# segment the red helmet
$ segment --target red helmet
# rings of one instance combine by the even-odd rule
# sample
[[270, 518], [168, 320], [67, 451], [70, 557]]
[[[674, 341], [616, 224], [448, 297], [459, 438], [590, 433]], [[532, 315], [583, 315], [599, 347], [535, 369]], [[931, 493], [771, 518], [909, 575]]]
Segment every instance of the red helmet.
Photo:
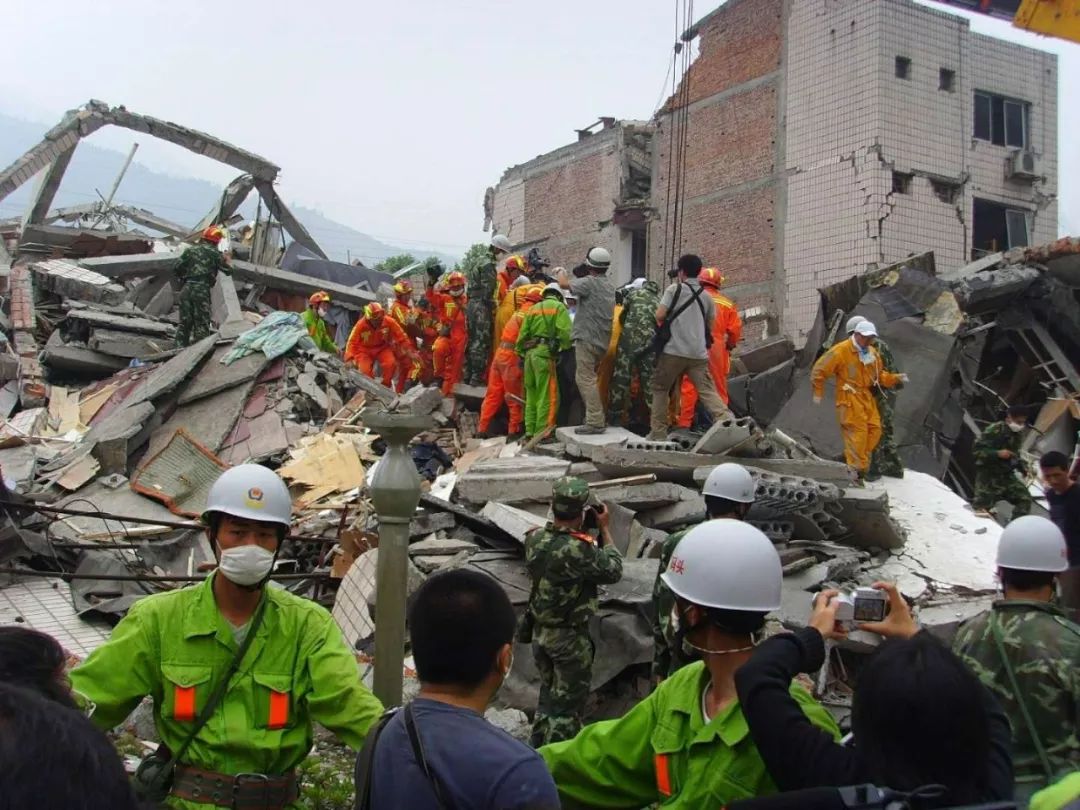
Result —
[[505, 269], [509, 272], [524, 272], [526, 268], [525, 260], [521, 257], [516, 255], [512, 255], [506, 260]]
[[722, 285], [725, 279], [718, 268], [712, 267], [702, 268], [698, 276], [698, 280], [700, 284], [711, 287], [718, 288]]
[[324, 291], [317, 291], [310, 296], [308, 302], [310, 306], [315, 307], [321, 303], [330, 303], [331, 299], [330, 295]]
[[394, 285], [393, 289], [396, 295], [407, 295], [413, 293], [413, 287], [410, 281], [406, 280], [401, 280]]
[[216, 245], [224, 238], [225, 234], [224, 229], [217, 225], [212, 225], [204, 230], [202, 234], [203, 239]]
[[466, 285], [466, 280], [463, 273], [455, 271], [450, 273], [447, 279], [446, 286], [449, 288], [462, 288]]
[[363, 312], [366, 319], [373, 321], [377, 321], [382, 319], [385, 315], [385, 311], [382, 305], [376, 301], [365, 306]]

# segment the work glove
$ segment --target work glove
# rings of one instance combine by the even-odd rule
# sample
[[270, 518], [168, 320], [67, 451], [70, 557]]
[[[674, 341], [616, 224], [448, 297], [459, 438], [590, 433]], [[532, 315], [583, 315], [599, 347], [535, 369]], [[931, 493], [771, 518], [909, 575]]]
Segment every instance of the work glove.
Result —
[[814, 395], [813, 398], [813, 402], [816, 406], [817, 405], [821, 404], [822, 400], [822, 396], [818, 395]]
[[904, 373], [900, 373], [899, 375], [900, 381], [901, 383], [905, 383], [905, 384], [909, 382], [909, 378], [908, 374]]

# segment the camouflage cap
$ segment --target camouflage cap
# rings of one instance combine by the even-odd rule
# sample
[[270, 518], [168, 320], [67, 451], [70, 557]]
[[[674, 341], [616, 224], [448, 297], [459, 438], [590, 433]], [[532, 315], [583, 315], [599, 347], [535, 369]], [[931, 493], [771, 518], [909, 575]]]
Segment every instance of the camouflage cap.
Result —
[[583, 507], [590, 498], [590, 490], [586, 481], [580, 478], [567, 476], [559, 479], [553, 484], [553, 504], [575, 507]]

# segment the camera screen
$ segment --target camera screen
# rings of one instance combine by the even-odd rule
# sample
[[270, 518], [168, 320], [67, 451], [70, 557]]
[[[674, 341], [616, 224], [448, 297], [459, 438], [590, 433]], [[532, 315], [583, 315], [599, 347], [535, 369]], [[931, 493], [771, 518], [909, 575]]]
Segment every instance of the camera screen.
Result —
[[882, 599], [866, 598], [860, 598], [856, 597], [854, 600], [853, 611], [853, 619], [857, 622], [874, 622], [881, 621], [885, 618], [886, 612], [886, 601]]

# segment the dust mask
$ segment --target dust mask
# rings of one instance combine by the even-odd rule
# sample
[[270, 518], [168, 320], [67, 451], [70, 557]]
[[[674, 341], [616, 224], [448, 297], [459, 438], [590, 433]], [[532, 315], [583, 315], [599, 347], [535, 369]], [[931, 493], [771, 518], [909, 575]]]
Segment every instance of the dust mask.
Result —
[[273, 552], [256, 545], [245, 545], [221, 551], [218, 569], [227, 579], [238, 585], [248, 587], [256, 585], [264, 581], [269, 575], [273, 567], [275, 556]]
[[1011, 422], [1007, 423], [1010, 430], [1016, 433], [1020, 432], [1024, 429], [1025, 425], [1009, 421]]
[[329, 311], [328, 307], [324, 306], [320, 306], [318, 309], [318, 315], [325, 318]]

